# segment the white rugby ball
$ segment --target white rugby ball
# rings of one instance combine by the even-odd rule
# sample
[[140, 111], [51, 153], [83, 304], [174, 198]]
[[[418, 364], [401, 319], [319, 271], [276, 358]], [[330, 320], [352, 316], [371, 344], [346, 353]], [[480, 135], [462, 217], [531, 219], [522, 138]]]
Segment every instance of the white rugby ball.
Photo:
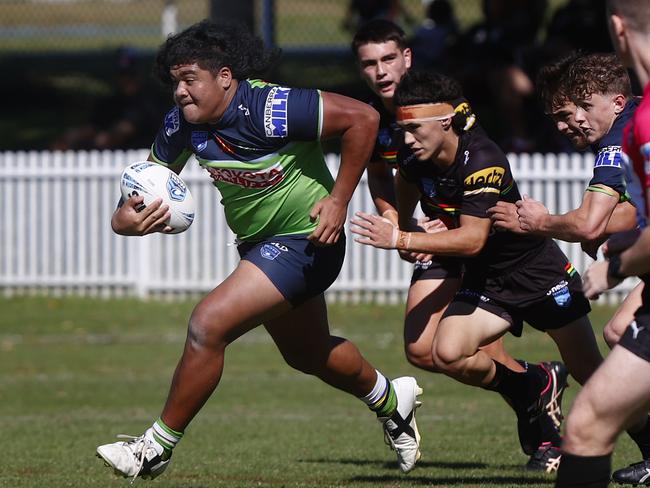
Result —
[[149, 205], [157, 198], [162, 198], [164, 204], [168, 205], [171, 216], [166, 223], [173, 229], [170, 233], [179, 233], [184, 231], [192, 224], [195, 214], [195, 203], [189, 189], [185, 183], [176, 173], [161, 165], [148, 161], [141, 161], [129, 165], [122, 173], [120, 180], [121, 193], [124, 199], [139, 195], [144, 197], [143, 207], [139, 211]]

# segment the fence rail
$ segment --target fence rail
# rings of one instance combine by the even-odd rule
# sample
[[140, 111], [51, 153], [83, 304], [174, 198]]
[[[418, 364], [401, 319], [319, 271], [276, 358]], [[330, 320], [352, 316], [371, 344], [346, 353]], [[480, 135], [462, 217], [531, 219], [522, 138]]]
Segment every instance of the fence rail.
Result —
[[[238, 258], [233, 235], [227, 227], [217, 192], [198, 164], [190, 162], [182, 174], [197, 202], [196, 220], [187, 232], [177, 235], [156, 234], [140, 238], [117, 236], [110, 230], [110, 216], [119, 197], [118, 175], [128, 163], [147, 158], [147, 150], [134, 151], [78, 152], [0, 152], [0, 287], [5, 295], [39, 293], [172, 298], [205, 293], [224, 279], [236, 265]], [[328, 299], [337, 301], [393, 303], [403, 300], [410, 279], [411, 267], [394, 253], [359, 245], [348, 239], [346, 260], [340, 275], [328, 293]], [[511, 155], [510, 160], [522, 192], [546, 203], [551, 213], [564, 213], [578, 205], [590, 176], [593, 160], [592, 155]], [[372, 211], [373, 207], [364, 176], [350, 203], [350, 213], [359, 210]], [[591, 261], [576, 244], [559, 243], [579, 271], [583, 271]], [[629, 280], [607, 295], [608, 302], [618, 302], [635, 283]], [[328, 165], [335, 174], [339, 156], [331, 154], [327, 158]]]

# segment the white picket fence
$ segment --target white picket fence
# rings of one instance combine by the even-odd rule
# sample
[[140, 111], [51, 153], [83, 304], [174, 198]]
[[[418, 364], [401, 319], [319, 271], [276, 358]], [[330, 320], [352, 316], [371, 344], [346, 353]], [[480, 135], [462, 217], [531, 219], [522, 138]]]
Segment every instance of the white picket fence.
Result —
[[[131, 162], [146, 159], [147, 150], [133, 151], [77, 152], [0, 152], [0, 287], [5, 295], [39, 293], [168, 298], [202, 294], [213, 288], [229, 274], [238, 261], [233, 236], [226, 225], [218, 193], [205, 173], [194, 161], [188, 163], [182, 174], [197, 202], [196, 220], [188, 231], [179, 235], [156, 234], [140, 238], [114, 235], [110, 227], [110, 218], [119, 197], [118, 179], [122, 168]], [[349, 302], [368, 301], [394, 303], [403, 299], [410, 279], [411, 267], [394, 253], [355, 244], [348, 232], [347, 255], [342, 272], [328, 293], [328, 299]], [[551, 213], [563, 213], [578, 205], [591, 174], [593, 156], [541, 155], [510, 155], [510, 160], [522, 192], [546, 203]], [[373, 207], [364, 177], [349, 206], [350, 211], [372, 211]], [[560, 243], [578, 271], [583, 271], [591, 261], [576, 244]], [[634, 284], [630, 280], [608, 295], [608, 301], [617, 302]], [[335, 175], [338, 162], [338, 155], [328, 155], [328, 165]]]

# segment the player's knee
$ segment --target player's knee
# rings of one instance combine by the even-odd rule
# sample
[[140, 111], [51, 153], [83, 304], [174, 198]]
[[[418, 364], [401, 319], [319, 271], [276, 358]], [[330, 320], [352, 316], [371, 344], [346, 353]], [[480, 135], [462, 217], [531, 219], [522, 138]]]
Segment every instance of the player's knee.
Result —
[[192, 346], [198, 348], [208, 348], [213, 349], [224, 348], [228, 341], [226, 340], [225, 328], [221, 326], [223, 321], [219, 320], [220, 314], [211, 312], [209, 316], [203, 313], [195, 311], [191, 315], [188, 326], [187, 342]]
[[451, 341], [434, 341], [432, 357], [435, 368], [440, 371], [446, 373], [454, 373], [462, 370], [462, 359], [464, 359], [460, 349]]
[[583, 403], [579, 408], [572, 408], [571, 412], [566, 421], [565, 430], [565, 442], [571, 446], [581, 446], [578, 448], [590, 451], [600, 451], [605, 449], [610, 443], [605, 426], [599, 421], [599, 417], [590, 406]]
[[431, 344], [425, 345], [414, 343], [405, 344], [405, 355], [407, 360], [411, 365], [429, 371], [433, 371], [437, 369], [434, 363], [433, 354]]
[[624, 331], [624, 326], [621, 331], [621, 324], [617, 321], [617, 317], [614, 317], [607, 323], [603, 331], [603, 338], [610, 348], [613, 348], [619, 341], [623, 331]]

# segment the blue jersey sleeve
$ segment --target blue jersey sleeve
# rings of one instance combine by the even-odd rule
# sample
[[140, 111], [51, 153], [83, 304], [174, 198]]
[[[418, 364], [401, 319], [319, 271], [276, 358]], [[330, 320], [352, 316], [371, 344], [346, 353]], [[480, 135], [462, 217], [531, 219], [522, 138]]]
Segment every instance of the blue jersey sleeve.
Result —
[[166, 166], [175, 171], [179, 172], [185, 164], [192, 153], [187, 144], [187, 130], [185, 122], [178, 107], [174, 107], [165, 116], [164, 123], [157, 135], [151, 148], [151, 152], [155, 161]]
[[300, 89], [292, 88], [289, 93], [287, 103], [287, 114], [288, 136], [290, 139], [311, 141], [319, 139], [321, 134], [322, 124], [322, 103], [321, 96], [318, 90], [312, 89]]
[[268, 139], [279, 139], [305, 141], [311, 141], [320, 139], [322, 119], [321, 100], [320, 93], [314, 89], [301, 89], [272, 86], [261, 101], [264, 105], [263, 110], [263, 119], [262, 123], [264, 136]]
[[626, 190], [624, 178], [624, 170], [622, 160], [621, 145], [610, 145], [600, 147], [596, 155], [594, 165], [593, 176], [589, 183], [590, 186], [600, 184], [613, 189], [621, 195], [624, 195]]

